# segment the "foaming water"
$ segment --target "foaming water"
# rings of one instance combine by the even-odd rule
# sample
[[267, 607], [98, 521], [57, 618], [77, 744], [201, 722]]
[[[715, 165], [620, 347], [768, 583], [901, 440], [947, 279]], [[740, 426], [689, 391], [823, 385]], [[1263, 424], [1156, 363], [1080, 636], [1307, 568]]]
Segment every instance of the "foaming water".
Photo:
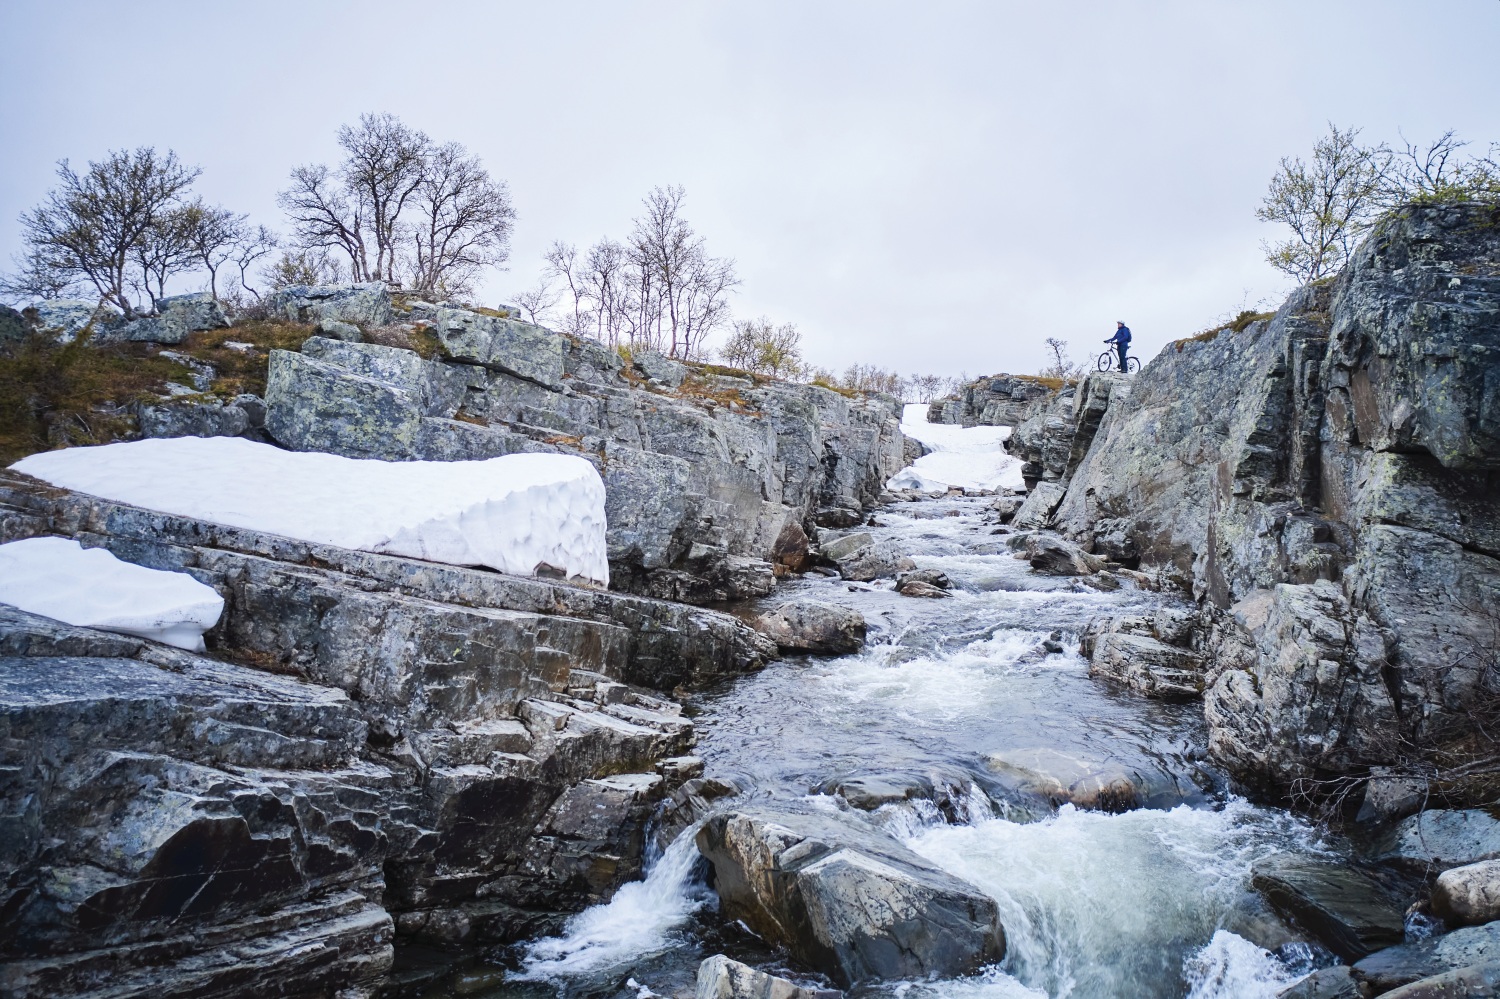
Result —
[[1291, 969], [1271, 953], [1229, 931], [1217, 930], [1207, 945], [1187, 960], [1184, 967], [1184, 976], [1190, 988], [1187, 999], [1274, 999], [1279, 993], [1304, 976], [1302, 972]]
[[713, 898], [697, 874], [700, 859], [695, 843], [696, 825], [679, 836], [663, 853], [643, 880], [624, 885], [609, 902], [588, 909], [570, 919], [561, 935], [534, 941], [526, 948], [518, 980], [555, 980], [575, 979], [610, 972], [682, 944], [682, 930], [693, 915]]
[[[1234, 800], [1219, 810], [1180, 806], [1170, 810], [1143, 809], [1116, 815], [1062, 808], [1054, 818], [1023, 824], [996, 819], [965, 826], [929, 827], [907, 840], [914, 849], [947, 870], [974, 883], [997, 900], [1009, 947], [1003, 969], [1025, 984], [1056, 998], [1181, 996], [1184, 961], [1213, 936], [1221, 920], [1244, 889], [1252, 863], [1272, 852], [1315, 849], [1313, 830], [1293, 818]], [[1238, 972], [1244, 955], [1230, 953], [1222, 942], [1211, 959]], [[1252, 999], [1260, 993], [1234, 991], [1202, 991], [1202, 997]]]

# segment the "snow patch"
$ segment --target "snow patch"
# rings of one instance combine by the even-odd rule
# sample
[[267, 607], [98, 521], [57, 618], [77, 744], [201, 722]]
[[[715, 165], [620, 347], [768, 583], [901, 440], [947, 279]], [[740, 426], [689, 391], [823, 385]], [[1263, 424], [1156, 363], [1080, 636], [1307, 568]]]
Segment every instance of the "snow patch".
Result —
[[218, 621], [225, 603], [215, 590], [185, 573], [152, 569], [121, 561], [104, 548], [85, 549], [75, 540], [55, 537], [41, 537], [0, 544], [0, 601], [33, 613], [74, 625], [134, 635], [196, 652], [206, 651], [202, 634]]
[[292, 452], [243, 439], [188, 437], [146, 440], [38, 453], [10, 467], [61, 487], [149, 509], [320, 544], [529, 575], [542, 563], [603, 583], [608, 582], [603, 483], [594, 467], [581, 457], [552, 454], [516, 454], [479, 461], [431, 462], [383, 462], [312, 452]]
[[927, 423], [928, 404], [907, 404], [904, 409], [901, 426], [903, 434], [919, 441], [933, 450], [890, 479], [885, 488], [893, 490], [915, 490], [926, 493], [946, 493], [950, 487], [991, 492], [1024, 490], [1020, 459], [1003, 451], [1003, 442], [1010, 436], [1011, 428], [986, 426], [968, 428], [946, 424]]

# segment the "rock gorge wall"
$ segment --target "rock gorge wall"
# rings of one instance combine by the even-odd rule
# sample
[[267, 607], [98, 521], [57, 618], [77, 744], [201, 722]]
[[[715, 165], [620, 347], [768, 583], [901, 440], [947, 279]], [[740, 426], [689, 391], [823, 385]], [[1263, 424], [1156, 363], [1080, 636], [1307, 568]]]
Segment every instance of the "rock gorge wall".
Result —
[[[1213, 755], [1243, 780], [1283, 794], [1305, 779], [1360, 778], [1383, 766], [1433, 774], [1435, 793], [1459, 799], [1490, 796], [1494, 788], [1463, 776], [1464, 767], [1493, 753], [1484, 729], [1500, 689], [1496, 668], [1500, 586], [1500, 213], [1486, 205], [1411, 207], [1379, 226], [1336, 280], [1300, 289], [1269, 321], [1173, 343], [1105, 404], [1082, 457], [1054, 400], [1038, 434], [1016, 432], [1013, 447], [1035, 436], [1042, 475], [1026, 504], [1056, 507], [1046, 522], [1099, 556], [1159, 571], [1188, 589], [1204, 608], [1195, 627], [1151, 643], [1169, 647], [1174, 670], [1186, 659], [1199, 663]], [[1155, 635], [1147, 622], [1112, 622], [1090, 637], [1097, 668], [1113, 647], [1112, 634]], [[1076, 391], [1071, 410], [1091, 412], [1092, 377]]]

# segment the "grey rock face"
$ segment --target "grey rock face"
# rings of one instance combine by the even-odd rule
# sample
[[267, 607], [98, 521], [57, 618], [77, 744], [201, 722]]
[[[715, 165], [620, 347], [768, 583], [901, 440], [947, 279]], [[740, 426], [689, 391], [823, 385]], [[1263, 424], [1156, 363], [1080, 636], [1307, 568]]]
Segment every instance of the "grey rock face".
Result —
[[757, 621], [758, 630], [776, 643], [784, 651], [839, 655], [856, 652], [864, 645], [866, 625], [863, 615], [852, 609], [813, 599], [799, 599], [784, 603], [764, 614]]
[[1403, 912], [1380, 886], [1361, 873], [1345, 865], [1282, 855], [1255, 864], [1251, 883], [1279, 913], [1314, 934], [1318, 941], [1346, 961], [1356, 961], [1383, 947], [1400, 943], [1404, 936]]
[[1490, 860], [1451, 869], [1439, 875], [1433, 887], [1431, 902], [1433, 913], [1450, 925], [1477, 925], [1500, 919], [1500, 860]]
[[737, 811], [713, 816], [698, 833], [698, 847], [713, 865], [723, 913], [729, 919], [741, 919], [769, 942], [787, 947], [795, 958], [847, 985], [862, 981], [964, 974], [1003, 956], [1005, 942], [994, 901], [976, 888], [937, 869], [890, 838], [814, 815], [761, 811]]
[[384, 284], [376, 282], [356, 285], [293, 286], [282, 289], [269, 296], [268, 306], [271, 313], [293, 322], [315, 322], [328, 319], [363, 327], [388, 325], [393, 319], [391, 298]]
[[[644, 595], [700, 603], [762, 596], [774, 586], [775, 562], [784, 571], [807, 567], [802, 556], [780, 544], [832, 510], [857, 522], [904, 460], [895, 399], [849, 399], [825, 389], [723, 376], [666, 358], [643, 357], [627, 370], [621, 355], [592, 342], [574, 340], [516, 320], [447, 307], [413, 307], [409, 319], [438, 340], [447, 356], [425, 361], [412, 352], [314, 337], [298, 353], [272, 352], [267, 395], [267, 431], [287, 447], [390, 460], [470, 460], [528, 451], [577, 453], [596, 463], [605, 482], [612, 586]], [[359, 288], [286, 295], [285, 310], [303, 318], [329, 313], [320, 303], [365, 300]]]
[[1042, 481], [1035, 484], [1010, 520], [1011, 526], [1018, 530], [1039, 530], [1049, 526], [1053, 513], [1062, 501], [1065, 494], [1065, 487], [1058, 483]]
[[[1105, 409], [1092, 444], [1073, 472], [1052, 524], [1095, 554], [1164, 572], [1222, 614], [1202, 650], [1210, 663], [1206, 704], [1213, 753], [1243, 781], [1281, 789], [1300, 777], [1361, 774], [1397, 762], [1402, 746], [1436, 750], [1473, 732], [1475, 707], [1493, 695], [1478, 673], [1452, 664], [1482, 659], [1493, 644], [1493, 607], [1500, 592], [1500, 510], [1490, 477], [1500, 460], [1489, 389], [1500, 361], [1500, 238], [1482, 205], [1410, 207], [1372, 233], [1337, 282], [1298, 290], [1269, 322], [1169, 346]], [[1041, 456], [1039, 475], [1058, 468], [1061, 447]], [[1461, 802], [1467, 794], [1460, 781], [1444, 790]]]
[[293, 977], [310, 992], [375, 987], [392, 962], [392, 921], [383, 907], [381, 866], [390, 848], [390, 834], [375, 814], [395, 778], [389, 769], [359, 761], [367, 726], [344, 693], [0, 608], [0, 644], [21, 656], [0, 657], [0, 748], [7, 822], [3, 845], [5, 915], [0, 918], [0, 987], [17, 996], [93, 994], [102, 979], [114, 990], [222, 994], [270, 991]]

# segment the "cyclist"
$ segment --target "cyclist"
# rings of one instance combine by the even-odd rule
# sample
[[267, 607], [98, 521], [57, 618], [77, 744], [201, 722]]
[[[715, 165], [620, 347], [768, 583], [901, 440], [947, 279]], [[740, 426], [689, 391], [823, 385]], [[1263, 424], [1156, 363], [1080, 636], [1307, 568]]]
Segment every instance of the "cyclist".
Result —
[[1119, 370], [1123, 372], [1127, 371], [1127, 349], [1131, 341], [1131, 330], [1121, 321], [1117, 321], [1117, 329], [1113, 338], [1104, 341], [1104, 343], [1115, 345], [1118, 356]]

